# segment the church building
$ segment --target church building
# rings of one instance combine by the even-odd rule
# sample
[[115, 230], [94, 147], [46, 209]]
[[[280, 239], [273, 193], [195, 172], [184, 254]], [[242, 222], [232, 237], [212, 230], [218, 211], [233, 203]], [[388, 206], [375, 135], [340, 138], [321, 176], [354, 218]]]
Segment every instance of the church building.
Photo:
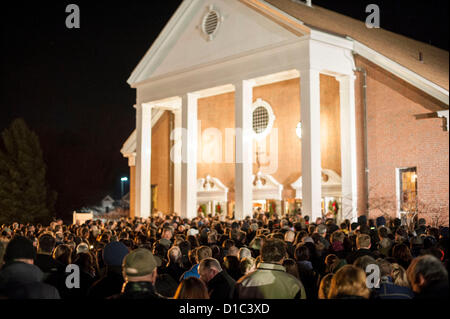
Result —
[[186, 218], [196, 217], [199, 213], [244, 218], [258, 209], [283, 216], [299, 209], [312, 220], [332, 212], [338, 219], [355, 221], [359, 215], [403, 217], [416, 213], [430, 222], [448, 223], [449, 183], [449, 141], [448, 124], [449, 102], [449, 52], [322, 8], [309, 1], [273, 0], [184, 0], [128, 79], [129, 86], [136, 90], [136, 103], [130, 112], [136, 112], [136, 129], [125, 142], [121, 151], [130, 166], [130, 213], [132, 217], [148, 217], [155, 211], [177, 213]]

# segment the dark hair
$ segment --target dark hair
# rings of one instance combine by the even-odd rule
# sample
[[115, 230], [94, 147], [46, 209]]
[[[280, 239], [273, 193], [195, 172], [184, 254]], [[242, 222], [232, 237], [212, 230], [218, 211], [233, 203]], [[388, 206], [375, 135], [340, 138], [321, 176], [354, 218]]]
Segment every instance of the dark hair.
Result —
[[53, 249], [54, 249], [56, 244], [56, 240], [51, 234], [45, 233], [41, 235], [40, 235], [38, 239], [39, 245], [39, 249], [44, 252], [47, 253], [52, 253]]
[[294, 254], [296, 260], [299, 261], [306, 261], [310, 260], [310, 251], [308, 247], [306, 245], [298, 244], [296, 247]]
[[283, 261], [283, 265], [285, 268], [287, 273], [291, 274], [292, 275], [298, 279], [300, 278], [299, 275], [297, 264], [295, 261], [295, 260], [288, 258]]
[[393, 246], [392, 251], [392, 257], [396, 259], [398, 263], [406, 269], [408, 268], [410, 263], [412, 259], [412, 255], [409, 248], [404, 244], [397, 244]]
[[281, 240], [276, 238], [271, 238], [273, 239], [267, 239], [263, 244], [261, 248], [261, 254], [262, 262], [278, 262], [282, 260], [282, 259], [286, 257], [286, 244], [285, 242]]

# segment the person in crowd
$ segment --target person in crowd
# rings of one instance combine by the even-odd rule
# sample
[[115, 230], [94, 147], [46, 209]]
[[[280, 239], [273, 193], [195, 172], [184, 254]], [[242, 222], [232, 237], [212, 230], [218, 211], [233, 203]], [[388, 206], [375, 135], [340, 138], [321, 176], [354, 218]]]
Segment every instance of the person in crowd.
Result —
[[448, 272], [440, 260], [433, 256], [429, 255], [423, 255], [413, 260], [407, 270], [407, 277], [412, 289], [415, 294], [415, 298], [420, 299], [448, 299], [449, 295]]
[[239, 258], [233, 255], [229, 255], [223, 258], [223, 267], [228, 274], [236, 281], [242, 276], [241, 273]]
[[198, 272], [199, 263], [204, 259], [207, 258], [212, 257], [212, 251], [210, 247], [206, 246], [201, 246], [196, 250], [195, 257], [195, 261], [196, 263], [192, 266], [190, 270], [186, 271], [182, 276], [182, 279], [186, 279], [192, 276], [197, 277], [195, 278], [200, 278], [200, 274]]
[[112, 299], [165, 299], [163, 296], [157, 293], [154, 286], [157, 278], [157, 269], [161, 264], [161, 260], [153, 255], [150, 250], [143, 248], [139, 248], [132, 251], [126, 255], [123, 262], [122, 271], [124, 283], [120, 294], [109, 297]]
[[[116, 268], [114, 288], [105, 288], [98, 298], [120, 295], [123, 278], [119, 273], [120, 263], [110, 261], [108, 256], [111, 243], [124, 245], [127, 249], [123, 254], [138, 248], [149, 249], [161, 263], [156, 270], [157, 275], [152, 287], [157, 296], [173, 297], [184, 275], [196, 275], [198, 280], [199, 257], [214, 257], [224, 272], [238, 280], [234, 292], [235, 297], [250, 298], [263, 296], [269, 298], [287, 298], [300, 297], [288, 290], [282, 289], [288, 280], [294, 279], [289, 287], [295, 290], [298, 285], [288, 246], [301, 247], [294, 256], [300, 281], [308, 299], [313, 299], [319, 296], [320, 285], [327, 274], [334, 275], [349, 262], [365, 271], [370, 263], [379, 266], [382, 271], [379, 289], [369, 289], [373, 298], [404, 298], [401, 294], [390, 294], [391, 287], [400, 290], [397, 286], [415, 290], [415, 298], [427, 297], [441, 289], [435, 277], [425, 270], [416, 278], [414, 284], [410, 282], [405, 269], [421, 256], [434, 256], [444, 268], [448, 267], [448, 227], [432, 227], [424, 221], [407, 227], [398, 220], [367, 219], [360, 218], [358, 223], [351, 223], [347, 220], [338, 225], [333, 218], [322, 219], [321, 224], [307, 223], [297, 210], [293, 215], [278, 216], [263, 213], [238, 221], [228, 218], [220, 220], [218, 216], [199, 216], [190, 220], [174, 215], [165, 215], [159, 212], [147, 219], [139, 218], [124, 218], [103, 222], [99, 220], [88, 221], [83, 224], [64, 225], [59, 220], [48, 225], [14, 222], [0, 226], [0, 240], [3, 244], [4, 252], [13, 239], [22, 236], [27, 238], [38, 251], [39, 257], [32, 263], [38, 268], [57, 261], [65, 268], [73, 262], [80, 268], [81, 289], [68, 289], [65, 282], [69, 274], [65, 273], [54, 283], [49, 281], [50, 275], [43, 282], [55, 287], [63, 299], [84, 298], [99, 288], [99, 283], [111, 276], [111, 267]], [[286, 255], [272, 259], [262, 252], [265, 241], [278, 240], [284, 244]], [[305, 271], [316, 273], [316, 280], [308, 281]], [[12, 263], [6, 261], [0, 271], [8, 269]], [[276, 255], [281, 251], [272, 247], [270, 254]], [[124, 258], [115, 251], [114, 258]], [[331, 243], [328, 249], [324, 246], [327, 242]]]
[[366, 285], [366, 275], [364, 271], [360, 268], [352, 265], [345, 265], [335, 273], [332, 277], [328, 295], [328, 299], [369, 299], [370, 295], [370, 292]]
[[199, 279], [195, 277], [190, 277], [183, 280], [179, 285], [173, 298], [174, 299], [210, 299], [207, 288], [203, 280]]
[[370, 249], [371, 247], [371, 239], [369, 235], [365, 234], [361, 234], [356, 237], [356, 245], [357, 251], [353, 252], [346, 256], [346, 260], [348, 264], [353, 264], [355, 260], [359, 257], [367, 255], [373, 257], [373, 254]]
[[171, 276], [174, 280], [178, 280], [184, 272], [185, 270], [184, 265], [183, 267], [182, 254], [181, 249], [177, 246], [172, 246], [169, 250], [167, 254], [168, 262], [162, 271], [162, 272], [166, 273]]
[[284, 260], [282, 264], [285, 269], [286, 269], [286, 273], [293, 275], [295, 277], [300, 280], [300, 278], [297, 263], [294, 259], [288, 258]]
[[397, 285], [394, 281], [392, 277], [393, 268], [392, 264], [388, 261], [381, 258], [377, 260], [377, 264], [379, 268], [380, 273], [380, 277], [379, 288], [375, 288], [376, 296], [381, 299], [412, 299], [414, 296], [414, 294], [410, 288], [401, 285]]
[[[288, 274], [282, 264], [287, 255], [285, 242], [278, 239], [267, 239], [261, 248], [261, 262], [255, 271], [250, 273], [243, 277], [236, 283], [235, 292], [235, 297], [239, 299], [306, 299], [306, 294], [302, 282], [290, 274]], [[270, 280], [267, 278], [273, 278]]]
[[241, 277], [244, 276], [253, 271], [256, 269], [256, 262], [255, 258], [251, 257], [244, 257], [240, 262]]
[[413, 257], [407, 245], [403, 243], [399, 244], [395, 244], [392, 249], [392, 256], [396, 261], [399, 264], [404, 268], [407, 269], [409, 266]]
[[129, 252], [128, 248], [121, 242], [112, 242], [107, 244], [103, 250], [103, 260], [105, 265], [106, 271], [104, 276], [92, 284], [88, 291], [88, 298], [104, 299], [110, 296], [115, 295], [120, 293], [124, 282], [122, 274], [122, 261]]
[[39, 267], [33, 264], [36, 257], [36, 252], [35, 248], [30, 240], [22, 236], [15, 236], [7, 245], [4, 256], [4, 264], [0, 272], [0, 297], [11, 299], [60, 299], [59, 291], [54, 287], [43, 282], [44, 278], [44, 274]]
[[289, 230], [285, 233], [284, 238], [284, 240], [287, 246], [287, 251], [289, 258], [294, 258], [295, 247], [294, 245], [296, 234], [294, 231]]
[[204, 281], [207, 285], [209, 295], [211, 299], [228, 299], [232, 298], [235, 286], [236, 281], [223, 270], [220, 264], [216, 259], [208, 257], [203, 259], [200, 263], [198, 268], [200, 276], [200, 279]]
[[318, 299], [328, 299], [329, 289], [330, 291], [331, 282], [333, 275], [334, 274], [330, 273], [326, 275], [321, 279], [318, 291]]

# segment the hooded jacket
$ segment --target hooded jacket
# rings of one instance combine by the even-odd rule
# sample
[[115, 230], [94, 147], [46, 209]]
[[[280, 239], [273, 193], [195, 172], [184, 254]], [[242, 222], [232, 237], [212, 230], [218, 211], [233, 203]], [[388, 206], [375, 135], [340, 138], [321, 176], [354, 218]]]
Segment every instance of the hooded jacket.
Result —
[[61, 299], [58, 291], [55, 287], [43, 282], [44, 276], [43, 272], [36, 265], [19, 262], [12, 262], [5, 265], [0, 272], [0, 295], [4, 296], [11, 299]]

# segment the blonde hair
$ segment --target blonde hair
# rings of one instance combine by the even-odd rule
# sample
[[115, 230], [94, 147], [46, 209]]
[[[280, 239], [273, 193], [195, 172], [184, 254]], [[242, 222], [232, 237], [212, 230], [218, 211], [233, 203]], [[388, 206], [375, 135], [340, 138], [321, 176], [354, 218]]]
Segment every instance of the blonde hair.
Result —
[[410, 288], [410, 285], [407, 277], [406, 270], [400, 265], [396, 263], [393, 263], [392, 266], [391, 276], [394, 284], [396, 285]]
[[341, 296], [359, 296], [368, 299], [370, 295], [370, 292], [366, 285], [366, 275], [364, 271], [360, 268], [352, 265], [346, 265], [335, 273], [331, 281], [330, 289], [328, 295], [328, 299], [335, 299]]
[[329, 289], [330, 291], [331, 282], [333, 275], [334, 274], [330, 273], [325, 276], [322, 279], [320, 283], [318, 294], [318, 298], [321, 299], [328, 299]]

